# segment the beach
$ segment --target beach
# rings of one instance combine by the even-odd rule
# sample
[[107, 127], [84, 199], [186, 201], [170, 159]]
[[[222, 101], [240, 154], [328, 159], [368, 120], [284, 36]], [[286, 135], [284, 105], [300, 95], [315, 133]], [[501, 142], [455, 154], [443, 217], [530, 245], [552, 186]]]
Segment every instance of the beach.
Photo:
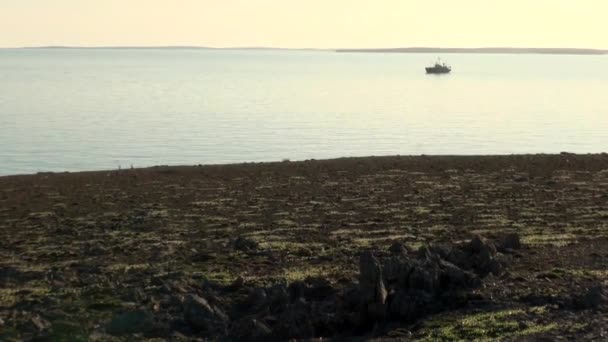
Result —
[[[561, 154], [545, 155], [477, 156], [397, 156], [196, 166], [160, 166], [151, 168], [69, 173], [48, 173], [0, 177], [0, 340], [42, 339], [55, 340], [141, 340], [153, 338], [235, 340], [241, 337], [282, 340], [288, 338], [336, 337], [386, 340], [395, 339], [447, 340], [484, 338], [497, 339], [606, 339], [608, 292], [602, 287], [608, 279], [608, 154]], [[314, 313], [318, 303], [332, 302], [328, 298], [349, 298], [345, 291], [350, 288], [362, 291], [363, 255], [370, 251], [384, 266], [391, 246], [401, 246], [403, 255], [420, 255], [429, 246], [466, 244], [477, 236], [497, 247], [492, 256], [501, 266], [501, 270], [481, 273], [465, 272], [480, 279], [474, 286], [458, 287], [459, 303], [447, 296], [449, 304], [411, 318], [396, 320], [389, 315], [365, 313], [365, 318], [342, 318], [340, 325], [329, 319], [321, 329], [314, 321], [299, 330], [300, 336], [287, 336], [283, 322], [301, 306]], [[254, 295], [270, 298], [278, 285], [291, 294], [284, 305], [269, 304]], [[517, 236], [522, 245], [499, 248], [506, 235]], [[297, 285], [317, 294], [292, 296]], [[340, 316], [335, 309], [326, 309], [332, 320]], [[256, 299], [265, 309], [253, 309]], [[311, 317], [303, 315], [293, 321], [305, 321]]]

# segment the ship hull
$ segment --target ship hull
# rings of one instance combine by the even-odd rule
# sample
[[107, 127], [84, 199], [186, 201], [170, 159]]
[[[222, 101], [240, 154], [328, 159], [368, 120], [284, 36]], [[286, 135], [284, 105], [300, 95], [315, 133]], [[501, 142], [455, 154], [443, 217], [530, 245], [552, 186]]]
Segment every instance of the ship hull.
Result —
[[446, 74], [451, 72], [451, 69], [447, 68], [428, 67], [424, 69], [426, 69], [426, 73], [429, 74]]

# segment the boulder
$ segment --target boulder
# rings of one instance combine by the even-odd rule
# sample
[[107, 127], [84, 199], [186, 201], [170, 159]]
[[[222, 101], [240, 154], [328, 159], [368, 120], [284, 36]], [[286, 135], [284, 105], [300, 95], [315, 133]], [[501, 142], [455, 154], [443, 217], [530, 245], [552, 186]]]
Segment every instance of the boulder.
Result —
[[476, 273], [482, 276], [492, 273], [499, 276], [503, 271], [504, 268], [500, 262], [496, 260], [497, 250], [493, 243], [486, 239], [476, 235], [466, 247], [470, 254], [470, 262]]
[[382, 274], [382, 270], [379, 260], [369, 251], [363, 253], [360, 258], [360, 269], [359, 282], [362, 304], [368, 304], [373, 303], [384, 304], [386, 299], [387, 293], [383, 280]]

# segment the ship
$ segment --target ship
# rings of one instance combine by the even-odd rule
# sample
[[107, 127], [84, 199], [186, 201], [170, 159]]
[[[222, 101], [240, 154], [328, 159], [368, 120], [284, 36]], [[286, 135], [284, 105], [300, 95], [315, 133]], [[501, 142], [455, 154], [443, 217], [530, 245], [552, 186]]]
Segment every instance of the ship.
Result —
[[444, 63], [443, 62], [442, 64], [440, 60], [436, 62], [434, 66], [428, 67], [425, 68], [427, 74], [446, 74], [451, 72], [452, 68]]

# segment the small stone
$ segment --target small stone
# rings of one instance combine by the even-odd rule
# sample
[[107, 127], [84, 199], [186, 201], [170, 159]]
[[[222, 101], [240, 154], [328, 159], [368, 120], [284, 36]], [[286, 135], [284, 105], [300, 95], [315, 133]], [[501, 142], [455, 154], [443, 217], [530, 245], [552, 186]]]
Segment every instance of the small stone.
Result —
[[244, 278], [241, 276], [240, 276], [233, 281], [227, 288], [227, 289], [231, 291], [235, 291], [241, 289], [243, 286], [245, 282]]
[[246, 237], [238, 236], [233, 243], [233, 246], [235, 250], [246, 252], [250, 252], [255, 250], [259, 248], [259, 244], [255, 241]]
[[608, 292], [603, 286], [599, 285], [591, 288], [582, 296], [577, 300], [577, 306], [582, 309], [597, 309], [603, 305], [608, 304]]
[[95, 342], [100, 342], [109, 341], [113, 339], [113, 337], [112, 336], [99, 331], [93, 331], [88, 337], [88, 341]]
[[30, 321], [39, 332], [45, 331], [46, 330], [51, 326], [50, 322], [37, 315], [31, 318]]
[[507, 235], [502, 239], [500, 246], [501, 251], [502, 250], [513, 250], [520, 249], [521, 247], [521, 243], [519, 234], [515, 233], [512, 233]]

